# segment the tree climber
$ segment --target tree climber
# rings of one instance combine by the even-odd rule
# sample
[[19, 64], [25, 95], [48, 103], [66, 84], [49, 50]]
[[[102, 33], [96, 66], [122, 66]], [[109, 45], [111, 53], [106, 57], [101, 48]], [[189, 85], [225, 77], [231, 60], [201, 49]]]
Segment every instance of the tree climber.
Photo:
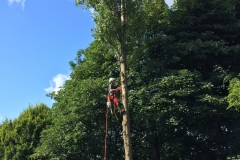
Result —
[[120, 87], [116, 87], [114, 84], [115, 82], [115, 78], [110, 78], [109, 81], [108, 93], [107, 102], [108, 107], [111, 107], [111, 101], [116, 105], [121, 113], [123, 113], [125, 110], [120, 107], [119, 104], [118, 100], [115, 95], [115, 94], [118, 90], [119, 92], [121, 88]]

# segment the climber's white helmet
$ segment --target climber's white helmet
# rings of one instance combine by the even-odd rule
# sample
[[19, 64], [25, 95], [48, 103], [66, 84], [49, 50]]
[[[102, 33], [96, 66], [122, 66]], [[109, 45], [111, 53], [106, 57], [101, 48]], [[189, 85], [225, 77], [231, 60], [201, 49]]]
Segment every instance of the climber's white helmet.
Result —
[[116, 79], [114, 78], [110, 78], [109, 80], [109, 84], [110, 83]]

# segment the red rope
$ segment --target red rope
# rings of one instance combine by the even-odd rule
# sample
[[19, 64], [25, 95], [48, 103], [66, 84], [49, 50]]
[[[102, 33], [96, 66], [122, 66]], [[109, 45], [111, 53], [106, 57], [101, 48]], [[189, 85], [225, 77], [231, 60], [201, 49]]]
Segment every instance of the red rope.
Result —
[[118, 120], [118, 118], [116, 114], [116, 106], [113, 102], [114, 106], [114, 114], [116, 119]]
[[107, 139], [108, 125], [108, 107], [106, 104], [106, 123], [105, 136], [104, 149], [104, 160], [106, 160], [106, 156], [107, 146]]

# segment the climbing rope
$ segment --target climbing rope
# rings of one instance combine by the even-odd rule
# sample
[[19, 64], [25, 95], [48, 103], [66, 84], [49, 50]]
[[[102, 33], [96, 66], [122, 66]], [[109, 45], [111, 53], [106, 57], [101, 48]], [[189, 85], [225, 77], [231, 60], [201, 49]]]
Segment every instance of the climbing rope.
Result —
[[116, 119], [118, 120], [118, 118], [116, 114], [116, 107], [115, 103], [113, 103], [114, 105], [114, 114]]
[[[108, 125], [108, 107], [106, 104], [106, 118], [105, 133], [104, 148], [104, 160], [106, 160], [107, 145], [107, 139]], [[118, 120], [118, 118], [116, 114], [116, 106], [113, 102], [114, 108], [114, 114], [116, 119]]]
[[[105, 133], [104, 148], [104, 160], [106, 160], [107, 145], [107, 140], [108, 126], [108, 105], [106, 105], [106, 120]], [[116, 106], [114, 102], [110, 102], [113, 104], [114, 108], [114, 114], [116, 119], [118, 120], [118, 118], [116, 114]], [[109, 99], [108, 97], [108, 101], [109, 103]], [[111, 113], [112, 111], [110, 107]]]
[[104, 160], [106, 160], [106, 156], [107, 146], [107, 139], [108, 125], [108, 107], [106, 104], [106, 123], [105, 132], [105, 136], [104, 149]]

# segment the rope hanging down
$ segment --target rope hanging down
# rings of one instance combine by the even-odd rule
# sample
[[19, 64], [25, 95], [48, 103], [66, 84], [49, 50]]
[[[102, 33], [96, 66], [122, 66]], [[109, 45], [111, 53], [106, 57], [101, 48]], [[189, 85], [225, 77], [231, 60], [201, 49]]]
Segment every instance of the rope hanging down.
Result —
[[114, 106], [114, 114], [116, 119], [118, 120], [118, 118], [116, 114], [116, 106], [113, 102]]
[[106, 104], [106, 123], [105, 132], [105, 136], [104, 149], [104, 160], [106, 160], [106, 155], [107, 147], [106, 143], [107, 145], [107, 139], [108, 125], [108, 107]]
[[[118, 120], [118, 118], [116, 114], [116, 106], [114, 102], [112, 100], [111, 102], [108, 96], [108, 101], [106, 105], [106, 120], [105, 133], [104, 148], [104, 160], [106, 160], [107, 147], [107, 143], [108, 129], [108, 108], [110, 109], [112, 114], [113, 114], [112, 111], [112, 104], [114, 107], [114, 115], [117, 120]], [[122, 94], [120, 90], [120, 94], [122, 97]], [[108, 107], [108, 102], [110, 102], [110, 104]], [[121, 108], [120, 111], [121, 113]]]
[[[108, 126], [108, 107], [106, 104], [106, 118], [105, 133], [104, 148], [104, 160], [106, 160], [106, 156], [107, 146], [107, 140]], [[118, 118], [116, 114], [116, 106], [113, 102], [114, 106], [114, 114], [116, 119], [118, 120]]]

